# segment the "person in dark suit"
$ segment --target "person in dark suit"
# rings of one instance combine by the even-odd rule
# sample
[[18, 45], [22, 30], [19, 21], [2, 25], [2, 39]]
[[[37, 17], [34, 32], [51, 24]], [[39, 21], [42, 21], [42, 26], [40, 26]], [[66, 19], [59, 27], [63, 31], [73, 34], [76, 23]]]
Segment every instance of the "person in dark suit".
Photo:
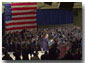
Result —
[[29, 55], [29, 51], [28, 44], [26, 43], [24, 43], [22, 47], [22, 58], [23, 56], [22, 60], [29, 60], [28, 53]]
[[7, 50], [8, 52], [10, 48], [8, 47], [10, 47], [9, 42], [7, 39], [6, 42], [5, 41], [3, 45]]
[[16, 44], [16, 49], [13, 54], [15, 56], [15, 60], [21, 60], [20, 55], [21, 57], [21, 48], [20, 44]]
[[24, 36], [26, 32], [27, 31], [25, 27], [21, 32], [21, 36], [24, 40], [25, 38]]
[[3, 54], [6, 55], [2, 57], [2, 60], [13, 60], [10, 56], [7, 51]]
[[18, 51], [13, 54], [15, 56], [15, 60], [21, 60], [20, 56], [21, 54], [21, 52], [18, 52]]
[[45, 35], [41, 42], [41, 50], [44, 51], [48, 51], [48, 39], [49, 35], [47, 34], [45, 34]]
[[9, 44], [10, 50], [11, 53], [13, 50], [13, 40], [12, 38]]

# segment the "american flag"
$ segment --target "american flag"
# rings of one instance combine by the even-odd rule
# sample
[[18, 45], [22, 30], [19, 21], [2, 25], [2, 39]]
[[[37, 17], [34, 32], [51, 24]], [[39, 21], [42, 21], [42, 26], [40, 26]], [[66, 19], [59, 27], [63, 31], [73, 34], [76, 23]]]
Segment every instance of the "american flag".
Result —
[[37, 3], [35, 2], [28, 2], [30, 3], [26, 2], [23, 3], [19, 2], [21, 3], [16, 3], [6, 4], [5, 7], [5, 20], [6, 30], [7, 32], [12, 31], [10, 32], [20, 31], [25, 28], [30, 29], [35, 29], [37, 27], [36, 18], [37, 7]]

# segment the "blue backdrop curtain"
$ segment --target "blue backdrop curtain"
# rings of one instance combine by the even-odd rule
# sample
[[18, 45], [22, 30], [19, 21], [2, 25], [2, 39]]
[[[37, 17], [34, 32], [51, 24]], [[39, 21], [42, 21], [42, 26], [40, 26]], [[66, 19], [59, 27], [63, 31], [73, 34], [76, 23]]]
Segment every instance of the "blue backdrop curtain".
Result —
[[73, 22], [73, 11], [62, 10], [54, 9], [39, 9], [41, 10], [37, 10], [37, 25], [50, 25], [63, 24], [72, 24]]

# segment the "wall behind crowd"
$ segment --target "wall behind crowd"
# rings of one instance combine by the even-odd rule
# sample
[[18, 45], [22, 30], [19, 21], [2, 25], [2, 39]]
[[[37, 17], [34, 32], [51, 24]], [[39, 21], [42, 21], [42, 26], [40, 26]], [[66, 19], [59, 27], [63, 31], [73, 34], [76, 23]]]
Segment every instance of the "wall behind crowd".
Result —
[[66, 24], [73, 24], [73, 11], [62, 10], [58, 9], [39, 9], [41, 10], [37, 10], [37, 24], [40, 25], [53, 25]]
[[74, 25], [76, 25], [80, 27], [82, 27], [82, 23], [83, 25], [82, 20], [82, 8], [78, 8], [80, 9], [74, 9], [73, 13], [74, 11], [73, 16], [73, 21]]
[[[38, 25], [72, 24], [72, 23], [75, 23], [75, 25], [78, 25], [81, 19], [80, 19], [80, 17], [79, 17], [80, 15], [77, 16], [73, 16], [74, 14], [73, 14], [73, 11], [66, 11], [66, 10], [63, 11], [63, 10], [60, 10], [58, 9], [59, 8], [59, 3], [53, 2], [52, 6], [46, 5], [44, 6], [44, 3], [41, 2], [38, 2], [38, 4], [37, 4], [37, 8], [39, 8], [37, 9], [37, 23]], [[81, 8], [81, 3], [76, 3], [76, 4], [74, 4], [74, 8]], [[5, 26], [4, 25], [5, 25], [5, 21], [4, 21], [4, 18], [2, 18], [3, 22], [2, 23], [3, 25], [2, 26], [3, 26], [3, 29], [5, 29]], [[3, 12], [3, 16], [4, 16], [4, 5], [2, 6], [3, 7], [2, 12]], [[9, 4], [9, 3], [3, 3], [3, 4]], [[78, 20], [76, 21], [76, 19]], [[78, 13], [79, 14], [80, 12]], [[75, 17], [73, 18], [73, 17]], [[78, 19], [77, 18], [78, 18]], [[80, 25], [81, 26], [81, 25]]]

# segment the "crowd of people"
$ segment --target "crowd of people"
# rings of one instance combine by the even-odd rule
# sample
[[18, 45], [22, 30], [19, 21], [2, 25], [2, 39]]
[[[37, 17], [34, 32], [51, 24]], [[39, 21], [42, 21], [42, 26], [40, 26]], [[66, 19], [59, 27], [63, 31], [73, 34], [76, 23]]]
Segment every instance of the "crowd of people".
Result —
[[[41, 28], [37, 30], [29, 30], [25, 28], [26, 29], [24, 29], [20, 32], [17, 31], [15, 32], [4, 33], [2, 37], [2, 51], [3, 55], [2, 59], [5, 60], [13, 60], [13, 58], [11, 58], [10, 54], [7, 53], [9, 52], [13, 52], [14, 57], [15, 55], [15, 60], [29, 60], [29, 58], [28, 54], [30, 54], [31, 58], [30, 60], [81, 60], [82, 58], [82, 31], [80, 27], [74, 26], [55, 26], [57, 27], [53, 27]], [[38, 57], [39, 51], [45, 52], [44, 53], [41, 57], [41, 58]], [[21, 57], [22, 54], [22, 59]]]

